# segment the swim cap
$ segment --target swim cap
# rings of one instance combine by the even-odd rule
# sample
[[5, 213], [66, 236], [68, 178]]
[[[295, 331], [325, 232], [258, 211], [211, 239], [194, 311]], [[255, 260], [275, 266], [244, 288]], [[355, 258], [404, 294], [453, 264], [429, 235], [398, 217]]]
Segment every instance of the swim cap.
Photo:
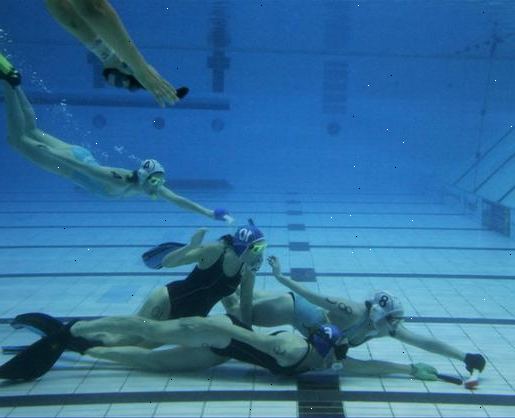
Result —
[[315, 329], [310, 335], [308, 339], [309, 341], [315, 349], [322, 357], [326, 357], [332, 348], [341, 346], [345, 346], [341, 344], [337, 346], [336, 344], [339, 339], [344, 336], [343, 332], [340, 328], [335, 325], [331, 324], [325, 324], [317, 326]]
[[232, 246], [236, 254], [239, 256], [253, 243], [260, 240], [264, 239], [264, 234], [256, 227], [250, 218], [247, 225], [238, 227], [238, 228], [233, 236], [232, 242]]
[[158, 173], [166, 173], [163, 167], [157, 160], [153, 159], [149, 159], [142, 161], [140, 167], [137, 171], [138, 177], [138, 184], [143, 185], [148, 178], [153, 174]]
[[402, 304], [398, 298], [385, 291], [380, 291], [375, 293], [374, 297], [366, 301], [366, 303], [369, 308], [369, 317], [377, 331], [384, 333], [390, 333], [394, 331], [399, 321], [392, 321], [392, 319], [401, 319], [404, 314]]

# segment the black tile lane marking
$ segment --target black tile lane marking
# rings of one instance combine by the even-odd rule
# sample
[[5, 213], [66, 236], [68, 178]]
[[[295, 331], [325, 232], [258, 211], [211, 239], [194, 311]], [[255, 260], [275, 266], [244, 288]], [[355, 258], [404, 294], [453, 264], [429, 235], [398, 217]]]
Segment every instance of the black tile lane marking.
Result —
[[[419, 274], [411, 273], [382, 273], [370, 272], [366, 273], [344, 272], [330, 272], [332, 273], [316, 272], [318, 278], [322, 277], [329, 278], [333, 277], [338, 278], [354, 278], [358, 277], [373, 278], [395, 278], [418, 279], [425, 278], [450, 280], [455, 279], [480, 280], [515, 280], [515, 275], [476, 274], [437, 274], [423, 273]], [[0, 279], [27, 278], [33, 278], [35, 279], [53, 277], [94, 277], [124, 278], [131, 277], [185, 277], [190, 271], [178, 272], [144, 271], [138, 272], [133, 271], [129, 272], [82, 272], [68, 272], [24, 273], [6, 273], [0, 274]], [[257, 273], [258, 277], [271, 277], [271, 273]], [[290, 269], [290, 275], [294, 275], [295, 268]]]
[[317, 417], [323, 417], [344, 418], [343, 402], [338, 399], [326, 400], [314, 400], [304, 396], [304, 393], [317, 392], [327, 394], [332, 394], [336, 395], [340, 393], [340, 378], [338, 374], [316, 373], [308, 373], [297, 376], [297, 389], [299, 394], [298, 407], [298, 418]]
[[[92, 393], [56, 394], [24, 395], [14, 395], [0, 396], [0, 407], [26, 407], [60, 405], [80, 405], [103, 404], [132, 403], [187, 402], [263, 401], [330, 402], [382, 402], [447, 404], [489, 405], [496, 406], [515, 406], [515, 396], [498, 394], [479, 394], [464, 389], [462, 393], [429, 393], [413, 392], [345, 391], [338, 392], [332, 391], [304, 390], [305, 391], [289, 390], [242, 391], [238, 390], [222, 391], [211, 390], [207, 391], [173, 391], [121, 392]], [[0, 384], [0, 388], [10, 386], [5, 384]]]
[[[475, 247], [453, 246], [428, 246], [398, 245], [334, 245], [312, 244], [301, 242], [294, 242], [287, 244], [270, 244], [266, 248], [287, 248], [294, 251], [308, 251], [312, 249], [384, 249], [407, 250], [446, 250], [469, 251], [492, 251], [511, 252], [515, 251], [515, 247]], [[149, 248], [156, 244], [63, 244], [49, 245], [4, 245], [0, 246], [0, 250], [23, 249], [51, 249], [88, 248]]]

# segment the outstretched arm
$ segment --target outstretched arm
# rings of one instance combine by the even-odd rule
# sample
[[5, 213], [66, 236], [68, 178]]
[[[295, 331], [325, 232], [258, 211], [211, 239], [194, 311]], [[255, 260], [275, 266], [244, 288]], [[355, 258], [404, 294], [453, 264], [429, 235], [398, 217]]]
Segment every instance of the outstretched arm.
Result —
[[409, 330], [401, 324], [397, 328], [393, 337], [403, 342], [430, 352], [462, 361], [464, 361], [467, 354], [433, 337], [429, 337], [417, 334]]
[[282, 274], [280, 264], [278, 258], [272, 255], [268, 260], [274, 275], [279, 282], [289, 288], [289, 289], [303, 297], [311, 303], [316, 305], [326, 310], [334, 312], [343, 315], [351, 315], [360, 308], [360, 305], [354, 302], [345, 299], [325, 296], [314, 292], [306, 288]]
[[180, 207], [189, 211], [198, 213], [207, 217], [214, 219], [214, 211], [206, 208], [186, 198], [176, 194], [166, 187], [162, 185], [159, 189], [158, 193], [161, 197], [174, 204]]
[[377, 360], [360, 360], [348, 357], [342, 360], [343, 372], [349, 372], [350, 374], [374, 376], [379, 376], [393, 374], [401, 374], [408, 375], [421, 380], [437, 380], [437, 370], [433, 367], [424, 363], [410, 364], [403, 364], [392, 362]]

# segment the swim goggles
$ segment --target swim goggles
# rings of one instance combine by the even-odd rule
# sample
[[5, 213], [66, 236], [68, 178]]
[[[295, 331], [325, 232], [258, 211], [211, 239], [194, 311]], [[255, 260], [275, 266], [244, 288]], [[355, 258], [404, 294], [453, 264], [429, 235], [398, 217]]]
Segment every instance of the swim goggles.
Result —
[[150, 176], [147, 181], [149, 185], [153, 187], [157, 187], [161, 186], [165, 183], [165, 179], [160, 177], [154, 176]]
[[266, 241], [257, 241], [248, 246], [248, 250], [255, 254], [259, 254], [263, 252], [267, 247], [268, 243], [267, 245]]

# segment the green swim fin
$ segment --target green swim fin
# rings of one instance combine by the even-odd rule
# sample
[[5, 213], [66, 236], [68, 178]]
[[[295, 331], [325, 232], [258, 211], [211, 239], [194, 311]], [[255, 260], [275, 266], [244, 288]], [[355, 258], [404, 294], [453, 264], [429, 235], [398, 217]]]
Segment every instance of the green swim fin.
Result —
[[0, 53], [0, 79], [6, 80], [13, 88], [21, 83], [21, 75], [4, 55]]

